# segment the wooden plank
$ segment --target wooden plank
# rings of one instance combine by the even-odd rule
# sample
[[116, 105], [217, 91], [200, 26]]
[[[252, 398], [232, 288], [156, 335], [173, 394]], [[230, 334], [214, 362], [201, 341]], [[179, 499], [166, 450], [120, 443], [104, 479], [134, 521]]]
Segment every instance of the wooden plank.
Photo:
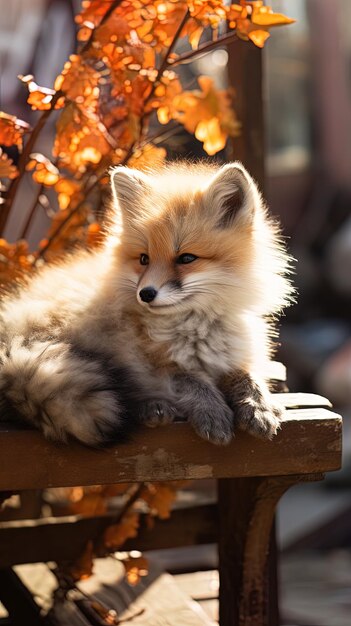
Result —
[[130, 442], [101, 450], [91, 449], [74, 442], [67, 445], [48, 442], [38, 431], [17, 429], [3, 424], [0, 430], [0, 490], [12, 490], [128, 482], [259, 476], [317, 473], [339, 469], [341, 460], [341, 417], [324, 409], [287, 410], [280, 432], [272, 441], [262, 441], [239, 431], [229, 446], [218, 447], [199, 438], [187, 423], [177, 423], [155, 429], [141, 428]]
[[273, 397], [287, 409], [296, 408], [316, 408], [320, 407], [331, 408], [332, 406], [331, 402], [326, 398], [322, 396], [316, 394], [302, 393], [276, 393]]
[[[86, 518], [79, 516], [67, 516], [60, 518], [45, 518], [37, 520], [13, 521], [0, 523], [0, 567], [8, 567], [18, 564], [53, 561], [64, 561], [73, 560], [79, 557], [89, 540], [98, 536], [109, 523], [109, 516]], [[155, 520], [155, 525], [151, 530], [147, 527], [146, 516], [142, 515], [138, 536], [126, 542], [123, 547], [124, 550], [136, 550], [145, 551], [157, 549], [164, 549], [213, 543], [217, 541], [217, 532], [218, 526], [217, 507], [215, 503], [208, 505], [195, 506], [190, 508], [174, 510], [170, 518], [166, 520]]]

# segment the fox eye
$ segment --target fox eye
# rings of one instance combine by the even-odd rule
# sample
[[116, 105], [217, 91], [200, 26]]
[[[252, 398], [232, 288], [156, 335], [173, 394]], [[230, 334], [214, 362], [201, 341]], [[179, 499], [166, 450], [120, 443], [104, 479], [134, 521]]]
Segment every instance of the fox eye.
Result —
[[140, 255], [140, 264], [143, 265], [148, 265], [149, 263], [149, 256], [147, 254], [143, 253], [141, 254]]
[[184, 253], [177, 258], [176, 261], [177, 264], [187, 264], [191, 263], [197, 259], [198, 257], [195, 255], [188, 253]]

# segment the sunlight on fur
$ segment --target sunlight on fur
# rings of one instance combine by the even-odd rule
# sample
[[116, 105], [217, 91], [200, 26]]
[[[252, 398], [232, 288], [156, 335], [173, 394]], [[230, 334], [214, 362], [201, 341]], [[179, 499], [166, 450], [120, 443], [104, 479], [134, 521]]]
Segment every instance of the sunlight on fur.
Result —
[[269, 439], [277, 432], [282, 410], [273, 404], [265, 378], [268, 360], [272, 357], [276, 318], [291, 301], [293, 291], [288, 278], [290, 263], [278, 226], [270, 218], [254, 181], [240, 163], [231, 163], [221, 167], [186, 162], [168, 165], [157, 171], [140, 172], [121, 166], [110, 171], [113, 199], [106, 226], [106, 244], [97, 253], [77, 252], [64, 262], [46, 268], [3, 300], [1, 310], [2, 331], [0, 387], [3, 417], [10, 419], [22, 418], [40, 428], [49, 439], [64, 440], [70, 435], [88, 445], [97, 446], [121, 440], [141, 422], [151, 426], [172, 422], [178, 416], [186, 417], [200, 436], [218, 444], [228, 444], [237, 428]]

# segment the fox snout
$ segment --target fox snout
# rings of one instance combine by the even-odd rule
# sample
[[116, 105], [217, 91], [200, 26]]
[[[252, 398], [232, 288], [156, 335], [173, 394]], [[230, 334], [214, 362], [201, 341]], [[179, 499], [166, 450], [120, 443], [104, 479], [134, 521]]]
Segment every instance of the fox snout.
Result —
[[139, 292], [139, 296], [142, 301], [142, 302], [149, 303], [153, 301], [157, 295], [157, 291], [154, 287], [150, 286], [142, 288]]
[[137, 299], [140, 305], [147, 306], [153, 309], [156, 309], [171, 305], [178, 304], [182, 299], [181, 281], [177, 280], [169, 280], [157, 286], [153, 284], [148, 284], [145, 286], [140, 285], [137, 291]]

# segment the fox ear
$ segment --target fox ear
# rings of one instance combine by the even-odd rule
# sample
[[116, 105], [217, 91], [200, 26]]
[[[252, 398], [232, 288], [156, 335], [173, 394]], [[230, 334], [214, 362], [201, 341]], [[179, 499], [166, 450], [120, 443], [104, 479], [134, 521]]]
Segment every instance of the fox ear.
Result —
[[232, 226], [239, 218], [242, 223], [250, 223], [253, 218], [255, 207], [259, 201], [259, 193], [253, 180], [244, 167], [239, 162], [235, 162], [224, 165], [214, 176], [204, 191], [203, 196], [203, 201], [206, 209], [214, 213], [218, 217], [217, 226], [220, 228], [226, 228]]
[[123, 213], [129, 214], [131, 216], [137, 213], [140, 207], [140, 201], [142, 196], [149, 189], [149, 185], [147, 176], [141, 172], [137, 170], [121, 166], [119, 166], [111, 170], [111, 183], [114, 200]]

